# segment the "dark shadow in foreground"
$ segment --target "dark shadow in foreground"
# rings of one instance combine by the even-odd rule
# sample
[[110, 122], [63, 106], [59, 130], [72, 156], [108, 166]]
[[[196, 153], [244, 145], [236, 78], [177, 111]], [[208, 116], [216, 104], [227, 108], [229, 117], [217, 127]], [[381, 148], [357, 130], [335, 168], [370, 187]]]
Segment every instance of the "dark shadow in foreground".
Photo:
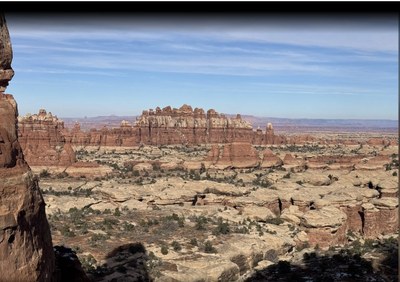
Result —
[[139, 281], [143, 282], [152, 281], [149, 275], [147, 263], [149, 260], [145, 247], [140, 243], [129, 243], [116, 248], [106, 256], [106, 263], [99, 267], [90, 271], [88, 274], [91, 281], [130, 281], [128, 282]]
[[325, 282], [334, 281], [342, 282], [359, 281], [375, 281], [380, 282], [393, 281], [397, 281], [398, 277], [398, 246], [396, 241], [396, 244], [392, 244], [379, 249], [379, 253], [382, 259], [373, 263], [361, 257], [360, 253], [348, 250], [342, 250], [333, 254], [328, 252], [324, 254], [315, 252], [309, 253], [305, 253], [301, 264], [297, 265], [292, 264], [286, 261], [281, 261], [256, 272], [252, 276], [245, 280], [246, 282], [265, 281], [317, 281]]
[[54, 246], [56, 266], [55, 281], [66, 282], [74, 281], [75, 282], [90, 282], [90, 281], [83, 269], [80, 261], [75, 252], [70, 248], [63, 246]]

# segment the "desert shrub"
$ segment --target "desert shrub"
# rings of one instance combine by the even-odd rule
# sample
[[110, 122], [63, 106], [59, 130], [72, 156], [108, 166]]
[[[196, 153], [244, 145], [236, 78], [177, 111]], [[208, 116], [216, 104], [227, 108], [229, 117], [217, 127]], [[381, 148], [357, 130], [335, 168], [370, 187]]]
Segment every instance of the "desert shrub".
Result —
[[171, 244], [175, 252], [176, 251], [180, 251], [182, 248], [179, 242], [175, 241], [173, 241], [172, 244]]
[[196, 217], [195, 222], [196, 220], [196, 224], [195, 226], [196, 230], [206, 230], [207, 218], [203, 216], [199, 216], [201, 217]]
[[130, 223], [125, 221], [123, 224], [123, 227], [124, 231], [130, 231], [134, 230], [134, 225]]
[[395, 170], [392, 174], [392, 176], [398, 176], [397, 170], [396, 172]]
[[228, 222], [223, 222], [221, 218], [219, 218], [218, 221], [216, 228], [213, 231], [213, 235], [227, 234], [231, 231], [230, 230]]
[[105, 209], [103, 212], [103, 214], [111, 214], [111, 210], [109, 209]]
[[118, 220], [109, 218], [105, 218], [103, 221], [103, 224], [107, 230], [110, 230], [114, 228], [114, 225], [116, 225], [120, 222]]
[[204, 245], [204, 252], [207, 253], [217, 253], [217, 249], [216, 251], [215, 247], [213, 247], [211, 241], [209, 241], [207, 240]]
[[283, 223], [284, 221], [279, 217], [275, 217], [277, 218], [268, 218], [266, 221], [266, 223], [277, 225], [279, 225]]
[[101, 234], [93, 234], [89, 240], [89, 244], [90, 243], [93, 245], [99, 242], [100, 241], [104, 241], [108, 239], [109, 237], [105, 235]]
[[161, 234], [172, 233], [176, 231], [179, 228], [177, 223], [178, 222], [169, 220], [162, 222], [162, 223], [159, 230]]
[[190, 244], [194, 246], [197, 246], [198, 244], [197, 239], [196, 238], [192, 238], [190, 241]]
[[117, 208], [116, 207], [113, 215], [116, 216], [121, 216], [121, 213], [118, 207]]
[[266, 229], [266, 232], [270, 234], [275, 235], [277, 234], [277, 231], [273, 231], [273, 230]]
[[63, 171], [63, 172], [57, 174], [57, 178], [61, 179], [64, 178], [68, 177], [69, 175], [67, 172]]
[[260, 186], [264, 188], [267, 188], [273, 184], [272, 182], [271, 182], [267, 179], [262, 180], [261, 178], [258, 178], [252, 181], [254, 182], [251, 182], [255, 185]]
[[238, 227], [234, 228], [232, 232], [234, 233], [245, 234], [249, 234], [249, 231], [247, 227], [245, 226], [241, 226], [243, 227]]
[[168, 247], [166, 245], [162, 245], [161, 248], [161, 252], [163, 255], [167, 255], [169, 251], [168, 252]]
[[60, 229], [61, 235], [67, 237], [74, 237], [76, 236], [74, 232], [70, 229], [68, 225], [63, 225]]
[[39, 175], [41, 179], [42, 178], [49, 177], [50, 176], [50, 172], [49, 174], [48, 170], [45, 170], [45, 169], [41, 171]]

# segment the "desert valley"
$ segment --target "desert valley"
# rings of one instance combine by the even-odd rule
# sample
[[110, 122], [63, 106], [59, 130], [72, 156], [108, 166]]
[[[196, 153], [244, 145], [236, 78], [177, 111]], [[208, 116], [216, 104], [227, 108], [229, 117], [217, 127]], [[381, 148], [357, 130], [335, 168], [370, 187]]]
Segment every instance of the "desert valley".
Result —
[[13, 75], [11, 45], [5, 20], [0, 17], [1, 56], [0, 73], [0, 241], [0, 281], [282, 281], [396, 281], [398, 274], [398, 185], [399, 175], [398, 128], [390, 130], [371, 129], [351, 131], [335, 126], [316, 130], [308, 128], [275, 128], [272, 122], [257, 127], [239, 113], [235, 115], [222, 114], [213, 109], [206, 110], [185, 104], [178, 108], [168, 106], [145, 110], [133, 120], [120, 119], [115, 126], [92, 123], [89, 128], [82, 128], [79, 122], [66, 123], [49, 109], [40, 109], [36, 114], [19, 116], [14, 96], [3, 93]]
[[285, 136], [276, 134], [272, 124], [257, 130], [239, 116], [230, 119], [212, 110], [194, 109], [186, 104], [178, 109], [167, 108], [145, 111], [135, 122], [121, 121], [120, 127], [110, 128], [106, 127], [82, 131], [78, 122], [71, 128], [64, 127], [63, 121], [44, 109], [31, 116], [19, 117], [18, 137], [25, 157], [33, 172], [39, 177], [54, 244], [71, 247], [77, 254], [89, 276], [98, 281], [147, 279], [158, 281], [208, 281], [264, 280], [276, 281], [277, 277], [290, 274], [297, 279], [311, 274], [294, 271], [272, 273], [274, 266], [287, 262], [299, 268], [307, 262], [306, 258], [313, 257], [316, 267], [329, 267], [318, 265], [317, 261], [330, 256], [332, 261], [340, 251], [347, 250], [342, 272], [321, 272], [319, 279], [360, 279], [367, 276], [372, 281], [385, 281], [394, 277], [394, 272], [387, 269], [388, 255], [394, 268], [398, 229], [398, 146], [396, 133], [381, 135], [375, 133], [321, 134], [317, 137], [307, 134]]

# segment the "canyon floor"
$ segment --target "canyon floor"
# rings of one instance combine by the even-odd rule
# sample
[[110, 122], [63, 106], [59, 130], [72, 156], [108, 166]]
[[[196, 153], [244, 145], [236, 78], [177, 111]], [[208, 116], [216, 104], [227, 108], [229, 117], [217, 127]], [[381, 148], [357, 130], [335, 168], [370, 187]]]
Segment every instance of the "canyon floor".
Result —
[[[54, 245], [63, 245], [75, 251], [88, 275], [95, 281], [394, 281], [397, 276], [398, 226], [391, 218], [398, 207], [398, 146], [342, 145], [315, 145], [252, 146], [261, 155], [268, 147], [276, 157], [283, 159], [289, 153], [294, 160], [266, 168], [259, 166], [241, 168], [204, 162], [211, 149], [210, 145], [188, 146], [92, 147], [75, 147], [79, 166], [63, 167], [31, 166], [40, 179], [39, 183], [44, 197]], [[364, 165], [343, 165], [338, 160], [343, 157], [362, 158]], [[318, 158], [318, 162], [303, 161]]]

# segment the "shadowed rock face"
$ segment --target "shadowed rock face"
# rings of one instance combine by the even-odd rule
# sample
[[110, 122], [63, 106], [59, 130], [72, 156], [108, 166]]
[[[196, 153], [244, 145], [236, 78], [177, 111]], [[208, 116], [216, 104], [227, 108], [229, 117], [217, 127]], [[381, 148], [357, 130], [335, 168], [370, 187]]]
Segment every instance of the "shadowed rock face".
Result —
[[12, 51], [10, 39], [4, 16], [0, 14], [0, 92], [4, 92], [4, 91], [8, 85], [8, 82], [13, 78], [14, 72], [11, 67], [12, 55]]
[[44, 201], [38, 186], [38, 182], [33, 176], [29, 167], [25, 161], [17, 136], [17, 105], [12, 95], [4, 94], [6, 87], [14, 74], [11, 68], [12, 52], [10, 39], [4, 15], [0, 13], [0, 274], [0, 281], [52, 281], [54, 269], [54, 255], [49, 225], [46, 218]]

